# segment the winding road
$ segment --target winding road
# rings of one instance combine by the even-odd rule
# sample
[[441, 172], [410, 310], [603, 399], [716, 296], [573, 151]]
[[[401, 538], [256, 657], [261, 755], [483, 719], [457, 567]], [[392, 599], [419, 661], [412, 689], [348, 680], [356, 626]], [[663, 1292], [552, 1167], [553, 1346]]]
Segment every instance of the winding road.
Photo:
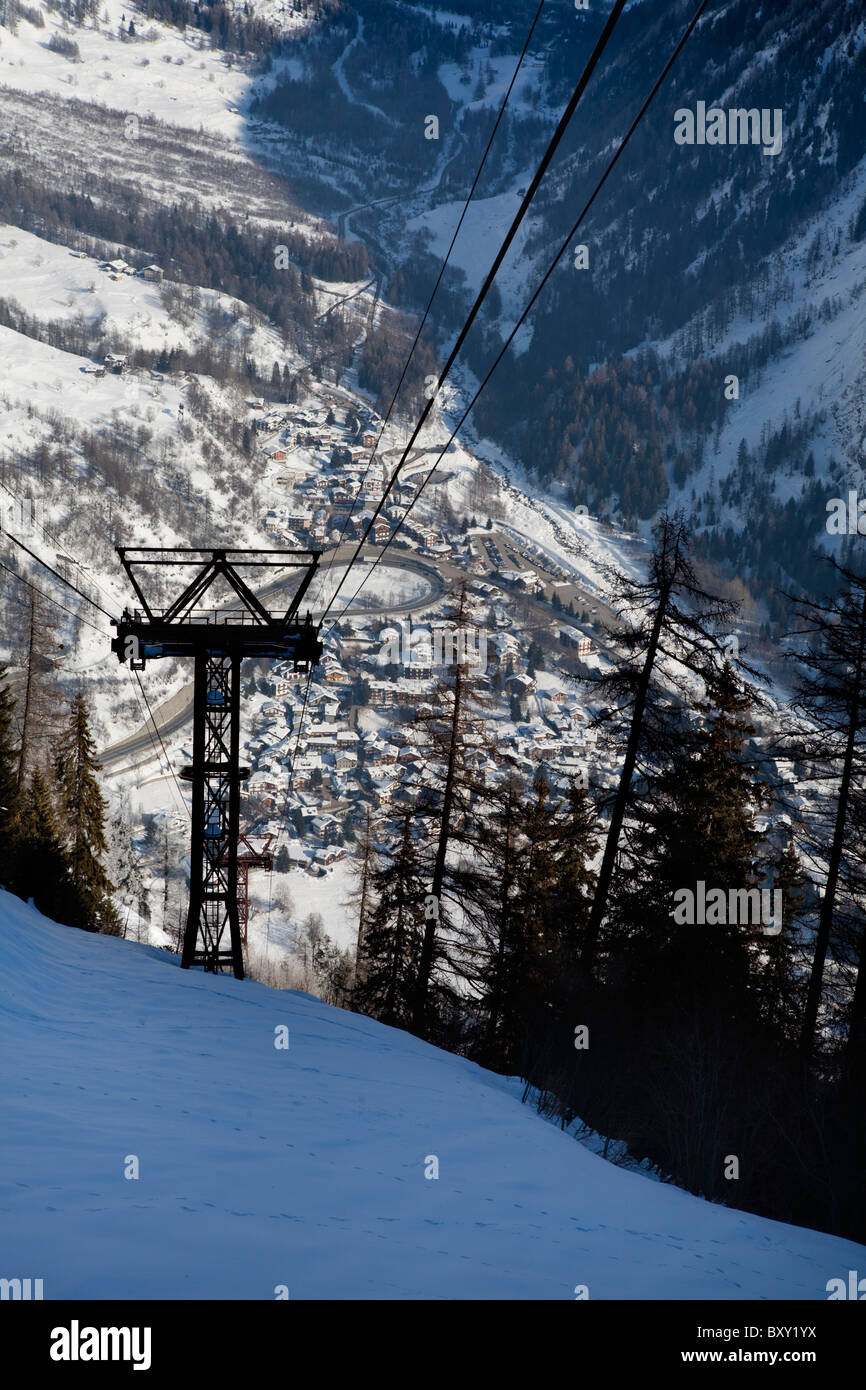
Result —
[[[430, 587], [418, 598], [395, 606], [385, 599], [365, 605], [362, 611], [364, 616], [402, 617], [429, 608], [440, 600], [448, 587], [440, 568], [406, 553], [393, 554], [389, 551], [382, 564], [389, 569], [408, 570], [424, 578]], [[148, 720], [139, 730], [102, 750], [99, 756], [104, 771], [110, 775], [129, 770], [141, 753], [153, 754], [156, 736], [152, 721]], [[156, 727], [163, 740], [179, 731], [188, 723], [192, 714], [194, 685], [190, 682], [152, 712]], [[355, 550], [354, 544], [347, 543], [334, 550], [323, 552], [318, 572], [324, 574], [332, 563], [336, 567], [351, 560]], [[269, 600], [282, 593], [288, 598], [300, 579], [287, 581], [277, 580], [258, 590], [256, 595], [262, 600]], [[362, 558], [373, 561], [379, 552], [378, 547], [364, 547]]]

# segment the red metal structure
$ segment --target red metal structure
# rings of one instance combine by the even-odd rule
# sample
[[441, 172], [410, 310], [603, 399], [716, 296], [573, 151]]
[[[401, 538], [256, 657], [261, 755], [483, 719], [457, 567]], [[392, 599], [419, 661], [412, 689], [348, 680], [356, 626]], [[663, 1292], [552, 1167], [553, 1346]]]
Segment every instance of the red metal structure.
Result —
[[[249, 910], [248, 889], [248, 874], [251, 869], [259, 869], [269, 872], [273, 872], [274, 858], [270, 850], [275, 837], [272, 833], [258, 835], [241, 834], [238, 841], [237, 866], [237, 904], [242, 943], [246, 947]], [[264, 840], [262, 848], [256, 851], [250, 840]]]

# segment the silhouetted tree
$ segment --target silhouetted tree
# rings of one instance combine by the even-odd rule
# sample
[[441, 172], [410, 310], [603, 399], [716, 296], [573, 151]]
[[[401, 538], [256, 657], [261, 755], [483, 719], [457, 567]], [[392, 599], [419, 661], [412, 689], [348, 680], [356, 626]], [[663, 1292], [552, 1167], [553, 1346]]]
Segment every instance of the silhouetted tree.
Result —
[[115, 935], [120, 933], [119, 921], [111, 900], [112, 886], [100, 859], [107, 851], [105, 832], [106, 805], [99, 788], [97, 777], [99, 769], [84, 696], [79, 692], [72, 700], [67, 728], [57, 744], [54, 768], [59, 797], [62, 831], [65, 837], [72, 885], [76, 900], [74, 925]]

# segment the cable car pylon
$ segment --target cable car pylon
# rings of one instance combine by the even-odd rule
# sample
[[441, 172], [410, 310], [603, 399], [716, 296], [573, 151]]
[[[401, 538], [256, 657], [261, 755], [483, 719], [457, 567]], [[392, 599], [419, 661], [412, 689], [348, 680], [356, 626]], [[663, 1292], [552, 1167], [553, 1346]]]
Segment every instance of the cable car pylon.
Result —
[[[238, 865], [240, 786], [251, 770], [240, 765], [240, 667], [244, 658], [292, 661], [295, 669], [308, 670], [319, 662], [323, 648], [308, 610], [304, 622], [297, 621], [302, 602], [316, 571], [321, 551], [116, 548], [141, 608], [125, 610], [121, 619], [111, 621], [117, 632], [110, 649], [133, 669], [142, 671], [147, 660], [166, 657], [194, 659], [193, 762], [180, 773], [192, 786], [189, 905], [181, 962], [183, 969], [197, 964], [213, 974], [230, 968], [238, 979], [244, 978], [243, 943], [238, 900]], [[241, 570], [276, 571], [290, 568], [304, 571], [284, 613], [269, 612], [241, 574]], [[139, 571], [148, 566], [191, 568], [196, 571], [177, 597], [165, 607], [152, 608], [145, 596]], [[201, 606], [217, 580], [233, 606]]]

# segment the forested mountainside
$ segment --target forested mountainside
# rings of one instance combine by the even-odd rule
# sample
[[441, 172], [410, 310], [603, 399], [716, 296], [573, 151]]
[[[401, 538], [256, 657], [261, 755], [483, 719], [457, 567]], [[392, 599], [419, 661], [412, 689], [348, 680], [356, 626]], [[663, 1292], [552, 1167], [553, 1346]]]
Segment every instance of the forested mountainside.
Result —
[[[828, 546], [826, 500], [862, 479], [863, 288], [866, 283], [866, 169], [863, 154], [866, 31], [858, 4], [805, 0], [759, 6], [735, 0], [709, 8], [574, 241], [587, 249], [580, 267], [566, 254], [530, 320], [532, 329], [498, 369], [479, 409], [479, 424], [545, 483], [563, 482], [569, 498], [633, 527], [674, 501], [686, 506], [706, 554], [749, 582], [772, 618], [785, 615], [773, 589], [819, 584], [821, 572], [807, 553], [815, 542]], [[351, 228], [364, 237], [394, 303], [422, 311], [453, 224], [537, 6], [458, 3], [438, 17], [425, 5], [373, 3], [331, 6], [301, 58], [277, 61], [251, 109], [269, 131], [279, 126], [304, 193], [337, 218], [354, 206]], [[646, 0], [627, 9], [534, 205], [529, 229], [503, 268], [500, 293], [467, 346], [474, 370], [485, 371], [534, 280], [563, 241], [690, 16], [691, 5]], [[602, 11], [548, 5], [475, 198], [505, 226], [601, 26]], [[688, 144], [676, 141], [677, 111], [697, 112], [702, 108], [764, 112], [767, 141]], [[441, 348], [448, 345], [486, 265], [460, 245], [432, 314]], [[439, 121], [436, 139], [426, 138], [431, 113]]]
[[[814, 545], [842, 558], [849, 541], [826, 531], [828, 502], [863, 483], [864, 286], [866, 282], [866, 163], [863, 152], [866, 32], [857, 0], [792, 0], [773, 5], [711, 3], [479, 404], [477, 425], [542, 485], [561, 484], [568, 501], [634, 530], [668, 507], [683, 505], [702, 552], [749, 587], [765, 622], [784, 624], [788, 608], [777, 591], [823, 584]], [[443, 13], [421, 3], [376, 0], [232, 6], [149, 0], [139, 10], [136, 41], [151, 18], [207, 44], [244, 76], [244, 143], [266, 182], [268, 167], [284, 177], [300, 205], [332, 221], [335, 238], [311, 241], [288, 223], [280, 237], [292, 255], [289, 279], [263, 255], [261, 186], [231, 219], [209, 207], [206, 177], [189, 203], [156, 209], [119, 161], [102, 170], [99, 198], [83, 167], [46, 201], [26, 169], [7, 171], [0, 189], [1, 215], [35, 229], [65, 227], [169, 256], [183, 279], [240, 296], [285, 329], [292, 318], [309, 330], [308, 277], [377, 277], [386, 301], [416, 315], [424, 309], [502, 98], [535, 17], [531, 44], [428, 323], [440, 356], [449, 348], [493, 253], [599, 33], [607, 8], [523, 1], [508, 7], [458, 0]], [[690, 4], [645, 0], [627, 7], [466, 347], [466, 362], [483, 376], [533, 286], [564, 240], [693, 12]], [[399, 377], [400, 359], [386, 335], [372, 335], [360, 384], [376, 392], [381, 409]], [[93, 4], [65, 5], [70, 30], [92, 23]], [[711, 113], [742, 113], [745, 144], [728, 114], [723, 143]], [[694, 143], [685, 143], [682, 112], [695, 116]], [[415, 400], [430, 355], [407, 384]], [[27, 7], [9, 0], [26, 23]]]

